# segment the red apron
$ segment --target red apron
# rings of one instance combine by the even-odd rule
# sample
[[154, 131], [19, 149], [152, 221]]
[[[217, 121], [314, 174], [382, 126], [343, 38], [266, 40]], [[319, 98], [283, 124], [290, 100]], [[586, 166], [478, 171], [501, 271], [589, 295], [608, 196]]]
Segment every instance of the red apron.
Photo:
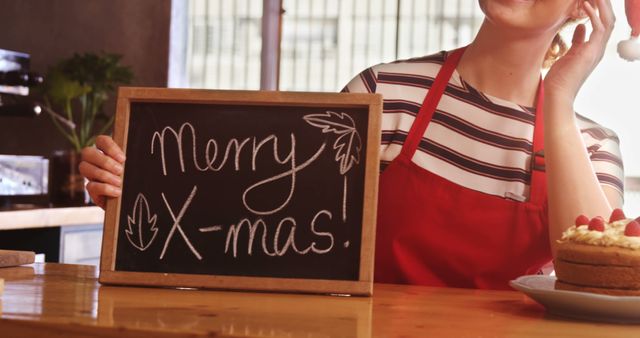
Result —
[[[492, 289], [507, 289], [509, 280], [521, 275], [536, 273], [552, 259], [549, 243], [546, 201], [546, 181], [542, 156], [532, 155], [530, 199], [525, 202], [514, 201], [462, 187], [430, 172], [419, 166], [411, 160], [456, 67], [464, 51], [460, 48], [448, 56], [425, 100], [410, 130], [401, 152], [382, 173], [380, 179], [375, 266], [375, 282]], [[542, 110], [543, 92], [541, 83], [538, 92], [533, 148], [534, 154], [542, 154], [543, 144], [543, 114]]]

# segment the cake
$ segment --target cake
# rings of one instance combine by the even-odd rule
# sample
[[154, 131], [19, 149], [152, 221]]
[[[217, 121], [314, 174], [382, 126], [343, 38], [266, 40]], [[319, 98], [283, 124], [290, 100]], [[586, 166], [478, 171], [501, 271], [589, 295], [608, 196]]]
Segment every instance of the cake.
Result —
[[601, 217], [590, 219], [584, 216], [579, 216], [574, 224], [564, 232], [560, 241], [554, 264], [557, 277], [556, 289], [588, 292], [611, 295], [640, 296], [640, 217], [635, 220], [626, 218], [620, 209], [615, 209], [608, 222]]

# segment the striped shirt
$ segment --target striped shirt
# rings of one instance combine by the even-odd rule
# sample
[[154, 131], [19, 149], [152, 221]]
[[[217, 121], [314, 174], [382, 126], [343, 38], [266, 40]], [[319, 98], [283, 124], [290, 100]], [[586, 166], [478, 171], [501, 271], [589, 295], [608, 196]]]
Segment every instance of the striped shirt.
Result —
[[[412, 160], [421, 167], [456, 184], [481, 192], [514, 200], [523, 201], [529, 198], [531, 174], [530, 167], [533, 146], [532, 142], [535, 120], [535, 108], [526, 107], [482, 93], [471, 86], [455, 71]], [[442, 65], [447, 53], [441, 52], [434, 55], [382, 64], [366, 69], [352, 80], [342, 91], [349, 92], [380, 93], [383, 97], [381, 171], [400, 153], [403, 144], [426, 95]], [[619, 147], [619, 140], [615, 133], [576, 113], [577, 122], [594, 169], [601, 184], [612, 187], [623, 194], [623, 167]]]

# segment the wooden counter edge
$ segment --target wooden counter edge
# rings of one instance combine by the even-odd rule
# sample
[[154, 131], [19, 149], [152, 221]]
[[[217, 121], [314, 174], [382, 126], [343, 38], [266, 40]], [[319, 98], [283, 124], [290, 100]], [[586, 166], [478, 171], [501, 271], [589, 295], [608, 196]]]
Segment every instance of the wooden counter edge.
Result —
[[[373, 292], [373, 281], [365, 281], [324, 280], [308, 279], [284, 278], [225, 276], [162, 273], [109, 271], [101, 270], [99, 278], [99, 282], [103, 284], [114, 285], [154, 287], [191, 288], [221, 290], [272, 291], [281, 292], [346, 295], [363, 296], [371, 296]], [[154, 280], [153, 285], [149, 282], [150, 278]]]
[[[0, 325], [3, 337], [20, 338], [30, 338], [34, 337], [45, 338], [62, 338], [85, 337], [107, 337], [130, 338], [148, 337], [161, 338], [171, 338], [184, 337], [185, 333], [181, 331], [161, 331], [161, 329], [146, 329], [127, 327], [114, 327], [75, 323], [70, 319], [65, 322], [42, 322], [17, 319], [0, 318]], [[230, 337], [219, 332], [205, 332], [196, 335], [190, 334], [189, 337]]]

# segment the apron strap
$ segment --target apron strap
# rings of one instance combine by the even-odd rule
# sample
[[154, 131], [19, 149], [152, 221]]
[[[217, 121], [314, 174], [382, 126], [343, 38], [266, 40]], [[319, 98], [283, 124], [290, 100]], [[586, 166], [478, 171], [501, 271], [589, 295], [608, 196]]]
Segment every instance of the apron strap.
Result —
[[[463, 47], [450, 52], [427, 94], [403, 145], [400, 155], [411, 161], [423, 137], [437, 107], [445, 91], [450, 79], [467, 47]], [[546, 178], [544, 162], [544, 115], [543, 111], [544, 101], [544, 87], [542, 78], [541, 77], [537, 94], [536, 113], [533, 140], [533, 152], [531, 160], [530, 202], [537, 205], [541, 205], [544, 201], [546, 197]]]
[[448, 55], [441, 69], [435, 79], [431, 87], [428, 91], [419, 112], [412, 125], [402, 148], [401, 155], [411, 160], [422, 138], [443, 94], [456, 67], [466, 47], [464, 47], [453, 51]]

